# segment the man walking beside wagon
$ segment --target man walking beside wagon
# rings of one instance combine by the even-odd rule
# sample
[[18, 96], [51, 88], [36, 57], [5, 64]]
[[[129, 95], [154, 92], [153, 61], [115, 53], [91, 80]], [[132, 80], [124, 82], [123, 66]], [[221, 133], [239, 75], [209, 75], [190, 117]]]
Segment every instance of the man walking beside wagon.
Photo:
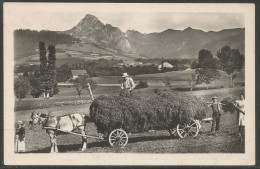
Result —
[[217, 97], [215, 95], [212, 99], [213, 101], [212, 103], [208, 103], [209, 105], [212, 109], [213, 112], [212, 119], [213, 117], [212, 122], [211, 132], [215, 134], [215, 132], [219, 132], [220, 125], [221, 113], [222, 109], [221, 111], [221, 105], [223, 105], [223, 104], [217, 101]]

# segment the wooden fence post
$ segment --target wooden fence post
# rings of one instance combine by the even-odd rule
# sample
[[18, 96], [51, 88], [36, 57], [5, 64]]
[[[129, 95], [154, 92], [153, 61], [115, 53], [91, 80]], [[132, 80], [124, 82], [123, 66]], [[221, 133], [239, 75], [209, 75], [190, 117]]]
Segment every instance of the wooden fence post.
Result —
[[90, 84], [88, 82], [87, 86], [88, 84], [88, 90], [89, 90], [92, 101], [94, 100], [93, 94], [91, 88]]

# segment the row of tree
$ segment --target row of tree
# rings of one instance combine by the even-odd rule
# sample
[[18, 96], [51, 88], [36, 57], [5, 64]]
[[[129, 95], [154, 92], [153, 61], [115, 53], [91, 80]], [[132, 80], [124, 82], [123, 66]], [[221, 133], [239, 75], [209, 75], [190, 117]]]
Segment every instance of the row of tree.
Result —
[[232, 88], [234, 85], [234, 79], [237, 75], [236, 72], [239, 72], [244, 66], [245, 59], [244, 55], [240, 54], [239, 50], [237, 49], [233, 49], [228, 46], [223, 46], [216, 54], [216, 58], [214, 58], [211, 52], [211, 51], [203, 49], [199, 51], [198, 58], [198, 60], [194, 67], [196, 68], [196, 74], [192, 74], [188, 81], [192, 90], [197, 84], [204, 83], [207, 85], [207, 90], [209, 84], [216, 79], [220, 78], [220, 74], [219, 70], [226, 72], [230, 77], [230, 81]]
[[44, 92], [50, 93], [52, 95], [57, 94], [58, 92], [56, 76], [56, 50], [54, 45], [49, 45], [48, 48], [49, 53], [48, 54], [48, 59], [46, 56], [46, 50], [44, 42], [39, 42], [40, 58], [40, 77], [39, 77], [41, 88], [43, 91]]
[[15, 82], [14, 89], [16, 97], [20, 100], [25, 97], [29, 93], [34, 97], [32, 98], [39, 97], [42, 93], [46, 94], [46, 97], [51, 96], [58, 93], [59, 91], [57, 86], [57, 82], [56, 63], [56, 50], [54, 45], [49, 45], [48, 48], [48, 57], [45, 55], [47, 54], [44, 42], [39, 42], [39, 46], [40, 56], [39, 54], [40, 66], [39, 71], [40, 72], [36, 71], [33, 73], [27, 74], [29, 73], [24, 73], [23, 76], [19, 76], [21, 77], [15, 79]]

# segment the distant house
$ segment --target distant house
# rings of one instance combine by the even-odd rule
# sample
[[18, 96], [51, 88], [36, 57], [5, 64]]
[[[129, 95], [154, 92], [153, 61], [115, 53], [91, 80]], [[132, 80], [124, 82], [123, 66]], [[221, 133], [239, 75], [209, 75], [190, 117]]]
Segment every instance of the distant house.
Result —
[[171, 64], [167, 62], [164, 62], [158, 66], [158, 70], [162, 70], [164, 68], [171, 68], [175, 67]]
[[142, 62], [130, 61], [124, 61], [124, 66], [128, 67], [133, 66], [142, 65]]
[[150, 62], [142, 64], [142, 66], [150, 66], [155, 65], [153, 66], [157, 66], [159, 65], [155, 63], [151, 63]]
[[88, 75], [86, 70], [71, 70], [72, 78], [73, 80], [77, 78], [81, 75]]
[[123, 67], [126, 66], [124, 67], [136, 66], [140, 65], [141, 67], [142, 63], [142, 62], [129, 61], [125, 61], [121, 63], [117, 63], [116, 65], [113, 65], [113, 67]]
[[91, 56], [98, 56], [100, 55], [96, 53], [92, 53]]
[[69, 82], [60, 82], [56, 84], [60, 87], [67, 87], [74, 86], [74, 84]]

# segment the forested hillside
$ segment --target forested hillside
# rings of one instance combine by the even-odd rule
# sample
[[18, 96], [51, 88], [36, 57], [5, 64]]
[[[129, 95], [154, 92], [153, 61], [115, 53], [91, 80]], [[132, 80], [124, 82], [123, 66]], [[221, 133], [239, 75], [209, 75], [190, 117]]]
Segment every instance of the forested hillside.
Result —
[[46, 45], [53, 44], [53, 45], [60, 44], [71, 44], [79, 40], [68, 34], [59, 33], [54, 31], [37, 31], [28, 29], [24, 30], [23, 29], [19, 29], [14, 31], [14, 54], [15, 60], [23, 58], [34, 54], [38, 54], [38, 47], [39, 41], [44, 41]]

